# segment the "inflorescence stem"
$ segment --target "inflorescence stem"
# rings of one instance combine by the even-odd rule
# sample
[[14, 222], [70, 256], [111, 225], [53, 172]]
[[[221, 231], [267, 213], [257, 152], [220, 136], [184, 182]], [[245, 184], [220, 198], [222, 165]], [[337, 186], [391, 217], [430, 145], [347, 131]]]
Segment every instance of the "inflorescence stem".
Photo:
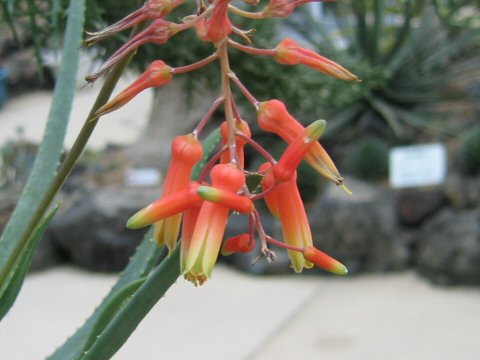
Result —
[[224, 98], [224, 106], [225, 114], [227, 125], [227, 145], [229, 148], [231, 161], [237, 164], [238, 162], [236, 158], [235, 127], [235, 122], [232, 105], [232, 97], [230, 85], [230, 79], [229, 75], [231, 71], [229, 64], [227, 42], [223, 41], [218, 47], [217, 51], [220, 58], [221, 68], [222, 90], [222, 95]]

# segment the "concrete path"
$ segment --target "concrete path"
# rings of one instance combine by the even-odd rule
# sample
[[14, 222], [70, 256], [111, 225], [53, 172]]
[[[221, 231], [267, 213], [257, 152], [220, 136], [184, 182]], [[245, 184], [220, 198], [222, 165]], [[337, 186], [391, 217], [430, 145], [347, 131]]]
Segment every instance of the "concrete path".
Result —
[[[0, 111], [0, 148], [6, 141], [18, 138], [18, 129], [22, 129], [23, 137], [29, 141], [40, 142], [43, 134], [49, 111], [52, 98], [52, 93], [48, 91], [38, 91], [10, 99]], [[91, 149], [102, 149], [107, 143], [120, 144], [130, 144], [136, 141], [147, 123], [153, 95], [153, 91], [144, 91], [122, 108], [103, 117], [99, 122], [88, 144]], [[86, 118], [101, 86], [100, 81], [93, 86], [86, 86], [77, 90], [73, 105], [71, 119], [68, 126], [65, 144], [67, 148], [71, 146]], [[114, 91], [114, 95], [134, 80], [134, 75], [130, 74], [121, 80]]]
[[[387, 360], [476, 360], [480, 359], [478, 336], [480, 332], [480, 289], [434, 287], [411, 273], [354, 277], [310, 276], [257, 277], [246, 275], [221, 265], [214, 270], [213, 278], [202, 287], [197, 288], [180, 278], [142, 323], [114, 359], [119, 360], [195, 359], [204, 360], [244, 359], [267, 360], [272, 359]], [[115, 276], [94, 274], [67, 267], [61, 267], [29, 276], [15, 306], [0, 325], [0, 358], [7, 360], [35, 360], [44, 358], [83, 322], [115, 281]]]

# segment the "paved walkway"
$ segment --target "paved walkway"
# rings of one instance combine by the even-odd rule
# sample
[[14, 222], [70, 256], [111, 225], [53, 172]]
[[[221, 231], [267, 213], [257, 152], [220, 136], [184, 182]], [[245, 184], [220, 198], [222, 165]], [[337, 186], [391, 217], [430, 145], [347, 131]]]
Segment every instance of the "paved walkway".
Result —
[[[42, 137], [49, 111], [52, 94], [48, 91], [38, 91], [10, 99], [0, 111], [0, 148], [6, 141], [18, 138], [18, 129], [22, 129], [24, 139], [39, 143]], [[88, 144], [90, 149], [102, 149], [107, 143], [120, 144], [130, 144], [138, 139], [147, 122], [153, 95], [152, 91], [145, 91], [140, 94], [124, 107], [103, 117], [99, 122]], [[65, 145], [69, 148], [75, 139], [87, 116], [101, 86], [100, 82], [93, 86], [86, 86], [77, 90], [72, 110], [72, 114], [67, 131]], [[124, 88], [134, 79], [133, 74], [120, 81], [114, 95]]]
[[[410, 272], [396, 274], [354, 277], [310, 276], [257, 277], [246, 275], [221, 265], [214, 270], [212, 279], [199, 289], [180, 278], [142, 323], [114, 359], [119, 360], [141, 359], [146, 360], [169, 359], [242, 360], [246, 359], [265, 360], [317, 359], [340, 360], [476, 360], [480, 359], [478, 336], [480, 332], [480, 289], [434, 287]], [[15, 306], [0, 325], [0, 340], [1, 358], [7, 360], [38, 360], [50, 353], [83, 322], [115, 281], [115, 276], [89, 273], [68, 267], [60, 267], [29, 276]]]

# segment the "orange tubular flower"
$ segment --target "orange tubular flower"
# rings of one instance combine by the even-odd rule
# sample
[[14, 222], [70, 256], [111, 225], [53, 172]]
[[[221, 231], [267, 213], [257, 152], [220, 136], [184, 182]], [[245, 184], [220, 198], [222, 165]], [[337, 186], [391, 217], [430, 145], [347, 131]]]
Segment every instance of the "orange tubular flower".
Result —
[[300, 162], [307, 152], [321, 135], [323, 134], [326, 124], [325, 120], [317, 120], [302, 131], [300, 135], [294, 140], [290, 144], [284, 152], [278, 162], [273, 168], [273, 173], [277, 181], [287, 181], [292, 179]]
[[335, 259], [326, 254], [319, 250], [313, 247], [309, 247], [304, 250], [303, 255], [307, 260], [312, 262], [317, 266], [328, 271], [338, 275], [346, 275], [348, 272], [347, 268], [341, 263]]
[[169, 83], [172, 78], [172, 71], [173, 69], [160, 60], [157, 60], [152, 62], [144, 73], [140, 75], [140, 77], [109, 102], [101, 107], [95, 114], [96, 117], [99, 117], [118, 109], [127, 103], [143, 90], [153, 87], [160, 87]]
[[238, 195], [232, 192], [223, 190], [215, 187], [205, 186], [199, 186], [197, 189], [197, 194], [204, 200], [221, 205], [235, 211], [246, 214], [253, 212], [254, 207], [253, 203], [250, 198], [244, 196]]
[[121, 20], [113, 24], [101, 31], [93, 33], [89, 33], [89, 38], [85, 41], [85, 45], [89, 46], [96, 42], [109, 37], [116, 33], [132, 27], [137, 24], [149, 19], [153, 19], [162, 18], [172, 11], [176, 7], [182, 4], [186, 0], [147, 0], [142, 7], [127, 16]]
[[[238, 165], [242, 170], [244, 167], [244, 147], [247, 142], [246, 140], [242, 138], [237, 136], [235, 140], [236, 142], [236, 150]], [[235, 121], [236, 131], [242, 133], [246, 136], [250, 138], [251, 136], [251, 132], [247, 122], [243, 120], [239, 121], [241, 122]], [[227, 144], [228, 140], [228, 125], [226, 121], [221, 124], [221, 137], [222, 145]], [[224, 152], [221, 157], [221, 163], [228, 163], [231, 161], [229, 152]]]
[[[259, 103], [258, 107], [257, 118], [258, 123], [261, 129], [265, 131], [274, 133], [290, 144], [304, 131], [304, 127], [288, 112], [283, 102], [274, 99], [268, 101]], [[319, 142], [317, 141], [309, 149], [304, 158], [315, 170], [330, 180], [338, 185], [343, 185], [343, 180], [331, 158]]]
[[[265, 196], [265, 200], [269, 209], [273, 208], [277, 214], [282, 226], [283, 237], [285, 242], [292, 246], [303, 249], [314, 246], [307, 216], [298, 189], [296, 182], [296, 172], [291, 180], [278, 184]], [[291, 261], [293, 270], [298, 273], [302, 272], [303, 268], [311, 268], [313, 265], [311, 261], [305, 259], [302, 253], [297, 251], [287, 250], [288, 255]], [[275, 184], [274, 176], [272, 171], [268, 171], [265, 176], [262, 186], [263, 190], [267, 190], [273, 182]], [[265, 165], [261, 168], [267, 168], [271, 164]]]
[[[203, 154], [203, 150], [201, 144], [193, 134], [176, 137], [172, 143], [172, 157], [165, 181], [162, 198], [178, 193], [186, 189], [190, 181], [192, 168], [201, 158]], [[178, 235], [182, 216], [181, 213], [167, 218], [156, 223], [154, 227], [154, 237], [159, 245], [166, 244], [170, 252], [175, 248], [176, 242]]]
[[276, 53], [274, 57], [279, 64], [292, 65], [302, 64], [329, 75], [347, 81], [359, 81], [359, 78], [340, 65], [308, 49], [303, 48], [291, 39], [287, 38], [280, 42], [275, 49]]
[[[210, 276], [219, 253], [228, 218], [229, 208], [211, 202], [205, 201], [201, 206], [192, 236], [188, 248], [188, 252], [184, 255], [184, 259], [181, 264], [181, 270], [185, 278], [195, 284], [201, 284]], [[237, 168], [234, 164], [219, 164], [214, 166], [211, 172], [212, 185], [216, 188], [230, 192], [235, 194], [245, 183], [245, 177], [242, 171]]]
[[130, 218], [127, 223], [127, 227], [131, 229], [136, 229], [144, 227], [181, 213], [191, 208], [199, 207], [204, 200], [198, 195], [197, 191], [199, 187], [198, 183], [192, 181], [185, 189], [169, 195], [165, 195], [139, 211]]

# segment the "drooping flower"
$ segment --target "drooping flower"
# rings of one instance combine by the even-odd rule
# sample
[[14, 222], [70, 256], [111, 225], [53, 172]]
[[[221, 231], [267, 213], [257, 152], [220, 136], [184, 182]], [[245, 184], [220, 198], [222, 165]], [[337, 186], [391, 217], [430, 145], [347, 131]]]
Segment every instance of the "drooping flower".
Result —
[[[181, 265], [181, 271], [186, 279], [196, 284], [200, 284], [210, 277], [213, 267], [217, 259], [221, 246], [222, 240], [227, 223], [229, 212], [229, 208], [212, 202], [205, 201], [202, 205], [200, 209], [193, 233], [189, 242], [188, 250]], [[236, 193], [239, 189], [245, 185], [245, 177], [242, 171], [237, 168], [233, 163], [228, 164], [219, 164], [214, 166], [210, 174], [213, 187], [232, 193]]]
[[148, 88], [164, 86], [170, 82], [172, 78], [172, 68], [167, 65], [161, 60], [154, 60], [149, 66], [145, 72], [136, 80], [113, 99], [99, 109], [95, 114], [96, 117], [102, 116], [115, 110], [116, 110], [126, 104], [142, 91]]
[[358, 77], [340, 65], [318, 54], [311, 50], [302, 47], [293, 40], [289, 38], [286, 38], [279, 43], [275, 49], [276, 53], [274, 57], [279, 64], [292, 65], [302, 64], [326, 74], [343, 80], [352, 81], [359, 81]]
[[98, 41], [102, 40], [111, 36], [114, 34], [132, 27], [137, 24], [149, 19], [154, 19], [163, 18], [175, 8], [185, 2], [185, 0], [147, 0], [142, 7], [115, 23], [100, 31], [92, 33], [88, 33], [89, 37], [85, 40], [84, 45], [89, 46]]
[[272, 170], [275, 178], [278, 181], [287, 181], [293, 178], [297, 168], [303, 158], [310, 149], [324, 132], [326, 124], [326, 121], [322, 120], [317, 120], [304, 129], [288, 146], [280, 158], [277, 164], [274, 165]]
[[199, 196], [197, 191], [200, 185], [197, 182], [191, 181], [186, 188], [168, 195], [164, 195], [159, 199], [153, 202], [133, 215], [127, 222], [127, 227], [131, 229], [138, 229], [161, 221], [179, 214], [192, 208], [198, 208], [204, 200]]
[[[244, 147], [247, 142], [246, 140], [236, 135], [235, 141], [236, 147], [236, 153], [238, 162], [238, 166], [242, 169], [244, 168]], [[239, 121], [235, 121], [236, 131], [241, 133], [246, 136], [250, 138], [251, 136], [251, 132], [247, 122], [243, 120]], [[228, 144], [228, 125], [225, 120], [221, 125], [220, 129], [221, 133], [221, 141], [222, 145]], [[231, 161], [229, 152], [224, 152], [221, 157], [221, 163], [228, 163]]]
[[154, 227], [154, 237], [159, 245], [166, 244], [170, 252], [175, 248], [176, 242], [178, 237], [182, 216], [181, 212], [193, 206], [199, 205], [202, 200], [197, 194], [198, 184], [190, 181], [192, 168], [201, 158], [203, 154], [203, 150], [201, 144], [193, 134], [176, 137], [172, 143], [172, 158], [164, 184], [162, 197], [158, 200], [145, 208], [141, 210], [130, 219], [127, 226], [136, 228], [148, 225], [156, 221]]
[[173, 23], [160, 18], [155, 20], [145, 29], [139, 33], [121, 47], [93, 74], [86, 77], [87, 82], [93, 82], [106, 72], [113, 66], [128, 55], [128, 54], [142, 45], [147, 43], [164, 44], [175, 34], [187, 27], [186, 25]]
[[303, 4], [313, 2], [328, 1], [330, 0], [270, 0], [269, 2], [263, 10], [262, 14], [264, 18], [285, 18], [289, 16], [293, 12], [295, 8]]
[[[265, 131], [274, 133], [283, 139], [285, 142], [290, 143], [300, 134], [304, 131], [304, 127], [288, 112], [283, 102], [274, 99], [268, 101], [262, 102], [258, 104], [257, 121], [261, 129]], [[339, 185], [343, 185], [343, 180], [332, 160], [321, 144], [317, 140], [310, 148], [307, 152], [304, 159], [318, 172], [331, 181]]]
[[303, 252], [303, 256], [309, 261], [321, 268], [338, 275], [346, 275], [348, 272], [347, 267], [340, 262], [314, 247], [307, 247]]
[[[296, 182], [296, 172], [294, 177], [290, 180], [277, 184], [269, 193], [265, 198], [268, 207], [272, 206], [281, 223], [284, 241], [288, 244], [300, 248], [307, 248], [313, 246], [313, 241], [308, 220]], [[302, 272], [303, 268], [310, 268], [313, 266], [312, 262], [306, 260], [302, 253], [296, 251], [286, 250], [291, 261], [293, 270], [298, 273]], [[266, 190], [272, 187], [276, 181], [272, 171], [267, 171], [262, 182], [262, 188]], [[265, 162], [259, 170], [265, 171], [271, 164]]]

